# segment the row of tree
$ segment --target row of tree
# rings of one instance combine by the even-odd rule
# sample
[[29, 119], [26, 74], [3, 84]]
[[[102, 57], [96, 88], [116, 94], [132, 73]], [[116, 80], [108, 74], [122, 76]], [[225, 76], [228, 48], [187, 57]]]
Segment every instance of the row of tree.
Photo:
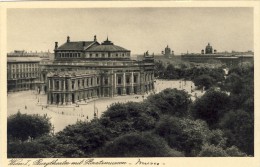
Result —
[[[230, 70], [227, 78], [223, 84], [220, 90], [210, 89], [200, 98], [192, 102], [188, 93], [182, 90], [172, 89], [167, 89], [155, 95], [151, 95], [144, 101], [139, 103], [133, 102], [112, 104], [103, 114], [99, 119], [95, 119], [90, 122], [78, 122], [74, 125], [70, 125], [56, 134], [51, 135], [51, 126], [48, 119], [45, 116], [38, 120], [40, 116], [34, 115], [29, 115], [18, 113], [8, 118], [8, 158], [35, 157], [169, 157], [192, 156], [249, 156], [254, 155], [254, 129], [253, 122], [254, 118], [253, 77], [253, 67], [250, 68], [237, 68]], [[241, 89], [232, 89], [236, 87]], [[27, 133], [19, 133], [22, 131]]]
[[208, 89], [213, 86], [218, 86], [225, 80], [224, 76], [226, 75], [222, 67], [214, 68], [196, 66], [190, 67], [184, 66], [176, 67], [175, 68], [173, 64], [168, 64], [165, 66], [161, 61], [157, 61], [156, 63], [155, 61], [155, 77], [159, 78], [160, 79], [179, 79], [192, 80], [194, 83], [199, 89], [203, 87], [207, 90]]

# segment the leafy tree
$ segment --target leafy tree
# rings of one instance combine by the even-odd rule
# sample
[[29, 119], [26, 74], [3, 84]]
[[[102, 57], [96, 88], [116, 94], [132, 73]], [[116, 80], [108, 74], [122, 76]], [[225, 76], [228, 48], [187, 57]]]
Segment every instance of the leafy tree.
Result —
[[32, 115], [22, 114], [19, 112], [16, 114], [12, 115], [8, 117], [7, 123], [7, 127], [8, 141], [15, 140], [19, 140], [24, 141], [28, 139], [29, 137], [34, 138], [36, 138], [44, 135], [50, 133], [51, 127], [50, 118], [46, 117], [48, 116]]
[[226, 136], [227, 136], [227, 145], [230, 146], [234, 145], [236, 146], [242, 151], [250, 155], [254, 155], [254, 120], [253, 116], [249, 113], [242, 110], [237, 110], [235, 111], [230, 111], [224, 115], [224, 116], [220, 121], [220, 126], [223, 130], [224, 131]]
[[162, 62], [160, 61], [155, 61], [155, 66], [154, 75], [155, 77], [164, 78], [165, 68]]
[[55, 137], [47, 135], [46, 135], [39, 137], [33, 141], [23, 142], [14, 142], [8, 143], [8, 158], [44, 158], [61, 157], [60, 153], [56, 150], [57, 145], [59, 145], [59, 141]]
[[197, 86], [200, 88], [205, 87], [206, 91], [208, 89], [213, 85], [214, 85], [214, 80], [211, 76], [207, 75], [203, 74], [205, 75], [201, 75], [195, 78], [193, 81], [196, 87]]
[[147, 131], [153, 129], [155, 126], [156, 121], [160, 118], [157, 112], [153, 110], [145, 103], [127, 102], [129, 103], [122, 104], [124, 103], [116, 103], [111, 105], [106, 112], [105, 111], [100, 119], [101, 124], [106, 127], [107, 131], [108, 129], [113, 136], [114, 137], [116, 137], [123, 134], [131, 132], [140, 131]]
[[168, 66], [167, 66], [164, 74], [165, 78], [170, 79], [178, 79], [179, 77], [178, 73], [172, 64], [168, 64]]
[[226, 151], [229, 156], [236, 157], [242, 157], [247, 156], [247, 155], [239, 150], [236, 146], [234, 146], [227, 148]]
[[202, 148], [202, 149], [198, 156], [201, 157], [231, 157], [229, 156], [234, 157], [242, 157], [247, 156], [246, 154], [240, 151], [237, 147], [233, 146], [226, 149], [223, 148], [218, 146], [205, 144]]
[[105, 157], [178, 157], [183, 156], [183, 154], [173, 149], [171, 149], [163, 139], [157, 136], [150, 133], [129, 133], [131, 134], [126, 134], [119, 137], [109, 143], [97, 153], [98, 156]]
[[225, 90], [230, 92], [234, 94], [239, 94], [243, 88], [242, 78], [237, 74], [236, 73], [232, 73], [226, 78], [225, 83]]
[[68, 157], [73, 157], [90, 156], [97, 149], [104, 145], [107, 140], [109, 140], [109, 136], [105, 127], [97, 120], [94, 120], [89, 123], [85, 122], [77, 122], [76, 124], [67, 126], [64, 130], [56, 134], [57, 138], [60, 142], [60, 150], [62, 150], [65, 152], [62, 152], [63, 156]]
[[202, 97], [197, 99], [191, 107], [190, 111], [194, 117], [194, 118], [199, 119], [205, 120], [211, 128], [216, 127], [216, 125], [218, 122], [228, 110], [230, 105], [230, 101], [229, 97], [226, 93], [219, 91], [212, 90], [208, 90]]
[[148, 96], [147, 101], [152, 107], [155, 111], [156, 110], [160, 111], [160, 113], [165, 114], [169, 114], [175, 116], [181, 117], [182, 116], [187, 116], [188, 112], [187, 112], [190, 102], [191, 104], [190, 96], [188, 93], [182, 90], [172, 89], [168, 88], [159, 93], [154, 95]]
[[207, 144], [203, 146], [201, 152], [197, 155], [200, 157], [227, 157], [229, 156], [226, 152], [222, 147], [215, 146], [213, 145], [209, 145]]
[[226, 147], [227, 138], [225, 136], [223, 131], [219, 129], [215, 129], [217, 130], [211, 130], [211, 131], [208, 135], [208, 143], [211, 145], [215, 145], [215, 146], [223, 148]]
[[155, 130], [155, 133], [164, 138], [167, 142], [171, 148], [175, 148], [179, 151], [184, 151], [186, 156], [193, 156], [197, 154], [201, 149], [202, 145], [204, 145], [208, 140], [208, 135], [210, 132], [207, 125], [204, 121], [198, 120], [193, 120], [185, 118], [167, 117], [163, 117], [158, 124]]

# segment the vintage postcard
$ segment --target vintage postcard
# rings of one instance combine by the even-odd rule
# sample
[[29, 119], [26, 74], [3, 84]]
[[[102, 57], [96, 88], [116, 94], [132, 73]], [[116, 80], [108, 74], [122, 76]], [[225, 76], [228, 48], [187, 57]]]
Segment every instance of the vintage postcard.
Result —
[[41, 167], [64, 166], [161, 166], [169, 167], [196, 166], [217, 166], [256, 167], [260, 165], [259, 148], [259, 116], [258, 89], [259, 57], [260, 1], [227, 1], [223, 2], [213, 1], [204, 2], [172, 1], [132, 1], [89, 1], [85, 2], [18, 2], [0, 3], [1, 61], [1, 131], [1, 166], [34, 166]]

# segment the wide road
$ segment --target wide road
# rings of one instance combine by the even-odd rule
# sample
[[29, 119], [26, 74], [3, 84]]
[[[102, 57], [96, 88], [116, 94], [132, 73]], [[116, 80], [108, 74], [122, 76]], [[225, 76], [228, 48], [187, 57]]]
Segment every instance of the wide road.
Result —
[[[143, 101], [142, 95], [120, 96], [109, 98], [103, 98], [97, 99], [87, 103], [83, 102], [78, 106], [73, 105], [71, 106], [50, 106], [46, 107], [47, 97], [46, 95], [39, 95], [34, 91], [23, 91], [21, 92], [9, 93], [7, 98], [8, 102], [8, 115], [16, 114], [19, 110], [21, 113], [34, 114], [38, 114], [42, 115], [47, 114], [47, 116], [51, 118], [51, 122], [54, 126], [54, 133], [62, 130], [68, 125], [76, 123], [79, 120], [85, 121], [89, 121], [94, 118], [94, 106], [96, 106], [98, 113], [98, 117], [112, 104], [117, 102], [124, 103], [129, 101], [138, 102]], [[183, 89], [187, 91], [191, 95], [193, 100], [195, 99], [195, 93], [199, 97], [203, 93], [200, 91], [193, 91], [191, 94], [191, 89], [195, 90], [194, 89], [194, 84], [190, 81], [186, 81], [186, 82], [178, 80], [156, 80], [155, 87], [155, 92], [157, 93], [167, 88], [176, 88], [180, 90]], [[144, 94], [144, 100], [148, 95], [149, 94]]]

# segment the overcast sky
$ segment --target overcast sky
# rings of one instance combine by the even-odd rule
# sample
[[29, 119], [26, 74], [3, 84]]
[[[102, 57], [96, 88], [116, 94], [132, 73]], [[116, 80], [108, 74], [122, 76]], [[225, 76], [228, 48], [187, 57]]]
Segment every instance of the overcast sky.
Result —
[[218, 51], [229, 51], [233, 50], [242, 51], [253, 50], [253, 8], [95, 8], [93, 9], [8, 9], [7, 20], [7, 43], [9, 52], [14, 50], [39, 51], [45, 51], [49, 50], [53, 52], [55, 40], [60, 45], [66, 41], [66, 38], [69, 34], [71, 41], [84, 40], [89, 41], [93, 40], [93, 36], [96, 35], [99, 42], [105, 41], [107, 35], [114, 44], [131, 50], [132, 54], [139, 54], [149, 50], [150, 53], [160, 53], [167, 45], [174, 50], [176, 54], [187, 52], [187, 51], [196, 53], [205, 48], [208, 42]]

